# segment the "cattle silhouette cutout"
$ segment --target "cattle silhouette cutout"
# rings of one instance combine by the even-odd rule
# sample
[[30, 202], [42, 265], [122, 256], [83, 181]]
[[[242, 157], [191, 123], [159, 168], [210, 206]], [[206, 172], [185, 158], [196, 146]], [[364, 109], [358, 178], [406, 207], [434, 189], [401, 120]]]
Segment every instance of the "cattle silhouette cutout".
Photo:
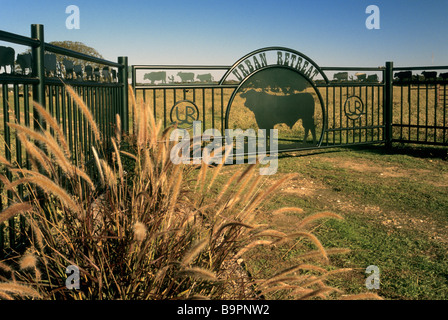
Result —
[[106, 67], [103, 67], [102, 71], [102, 75], [105, 82], [111, 82], [111, 76], [110, 69], [107, 65]]
[[57, 62], [55, 54], [47, 54], [47, 52], [44, 56], [44, 62], [45, 74], [48, 78], [51, 74], [54, 77], [56, 77]]
[[271, 94], [266, 92], [251, 89], [241, 93], [240, 97], [245, 99], [245, 106], [254, 113], [257, 124], [260, 129], [266, 129], [268, 133], [276, 124], [285, 124], [291, 129], [300, 118], [302, 121], [302, 125], [305, 131], [305, 135], [303, 141], [305, 144], [310, 132], [313, 139], [313, 144], [316, 144], [316, 127], [314, 121], [315, 104], [313, 95], [307, 92], [284, 95]]
[[66, 59], [64, 59], [63, 62], [63, 64], [65, 68], [65, 73], [66, 79], [71, 79], [72, 81], [73, 77], [74, 69], [74, 65], [73, 61]]
[[179, 72], [178, 71], [177, 76], [179, 76], [181, 80], [181, 82], [193, 82], [194, 80], [194, 76], [195, 74], [191, 72]]
[[10, 68], [10, 74], [13, 74], [14, 72], [15, 51], [13, 48], [9, 47], [0, 46], [0, 73], [3, 67], [5, 71], [3, 73], [7, 73], [6, 67], [9, 66]]
[[117, 80], [117, 71], [115, 69], [111, 69], [111, 76], [112, 82], [117, 82], [118, 78]]
[[395, 73], [394, 72], [394, 77], [395, 77], [397, 81], [411, 81], [412, 79], [412, 71], [403, 71]]
[[201, 74], [196, 76], [197, 79], [201, 82], [212, 82], [213, 80], [213, 76], [209, 73], [207, 74]]
[[161, 81], [161, 83], [166, 83], [166, 72], [164, 71], [157, 71], [159, 72], [154, 72], [146, 73], [144, 76], [144, 80], [148, 80], [152, 82], [150, 83], [154, 85], [155, 81]]
[[378, 79], [378, 75], [376, 74], [371, 74], [373, 75], [368, 75], [367, 78], [367, 82], [374, 82], [378, 83], [379, 82]]
[[85, 76], [86, 80], [94, 81], [93, 80], [93, 67], [90, 65], [86, 65], [85, 70], [86, 78]]
[[76, 76], [76, 79], [82, 81], [83, 79], [83, 72], [82, 65], [74, 65], [73, 70]]
[[437, 76], [437, 72], [435, 71], [423, 71], [421, 74], [423, 75], [425, 80], [436, 80]]
[[99, 67], [95, 67], [93, 72], [94, 80], [98, 82], [100, 81], [101, 76], [100, 69]]
[[347, 81], [348, 79], [348, 72], [338, 72], [340, 73], [335, 73], [333, 76], [334, 81]]

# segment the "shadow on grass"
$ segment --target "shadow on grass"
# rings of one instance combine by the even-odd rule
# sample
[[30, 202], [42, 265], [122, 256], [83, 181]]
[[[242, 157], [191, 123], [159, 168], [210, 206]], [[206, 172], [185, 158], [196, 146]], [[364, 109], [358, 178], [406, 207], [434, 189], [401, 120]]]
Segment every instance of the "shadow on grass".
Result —
[[[361, 145], [349, 146], [340, 146], [290, 151], [281, 152], [277, 155], [279, 160], [283, 159], [304, 157], [327, 154], [340, 153], [352, 151], [375, 155], [405, 155], [417, 158], [428, 159], [437, 159], [445, 161], [448, 161], [448, 147], [444, 146], [437, 146], [421, 145], [394, 143], [391, 148], [387, 149], [383, 144]], [[234, 162], [225, 164], [225, 166], [231, 166], [236, 164], [235, 160]], [[247, 159], [245, 155], [244, 163], [247, 163]], [[212, 164], [211, 167], [217, 166], [216, 164]]]
[[278, 157], [279, 159], [286, 158], [300, 157], [332, 153], [345, 152], [348, 150], [378, 155], [390, 155], [394, 154], [401, 155], [405, 155], [420, 158], [438, 159], [448, 161], [448, 147], [443, 146], [416, 145], [395, 143], [389, 150], [383, 145], [363, 145], [339, 147], [309, 150], [300, 151], [284, 153], [280, 153]]

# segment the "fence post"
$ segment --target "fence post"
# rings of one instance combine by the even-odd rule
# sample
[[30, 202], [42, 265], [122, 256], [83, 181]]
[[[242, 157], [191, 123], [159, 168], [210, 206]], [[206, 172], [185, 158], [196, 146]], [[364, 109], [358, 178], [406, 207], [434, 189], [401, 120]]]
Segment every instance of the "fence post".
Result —
[[122, 85], [122, 97], [120, 114], [122, 127], [122, 132], [127, 133], [129, 128], [129, 118], [128, 95], [128, 57], [118, 57], [118, 63], [122, 65], [119, 71], [119, 81]]
[[[32, 72], [33, 76], [39, 78], [39, 83], [33, 86], [33, 100], [40, 104], [42, 107], [46, 108], [45, 89], [45, 81], [44, 58], [45, 51], [44, 32], [44, 26], [40, 24], [31, 24], [31, 37], [35, 39], [40, 41], [39, 46], [32, 48], [33, 63], [32, 68]], [[41, 128], [45, 128], [45, 124], [41, 115], [33, 108], [34, 126], [34, 130], [40, 130]]]
[[385, 129], [384, 134], [386, 149], [390, 149], [392, 145], [392, 128], [393, 106], [393, 62], [386, 62], [385, 77], [385, 84], [384, 107], [384, 115], [383, 113]]

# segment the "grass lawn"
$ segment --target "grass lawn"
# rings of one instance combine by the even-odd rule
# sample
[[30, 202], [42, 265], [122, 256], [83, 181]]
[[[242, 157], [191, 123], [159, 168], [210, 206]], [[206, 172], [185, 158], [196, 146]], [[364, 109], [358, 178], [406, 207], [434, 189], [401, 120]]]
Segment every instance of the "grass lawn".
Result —
[[[289, 173], [297, 173], [296, 177], [285, 185], [261, 208], [260, 223], [266, 223], [278, 230], [292, 233], [301, 217], [296, 214], [271, 214], [276, 208], [296, 206], [303, 208], [305, 215], [329, 210], [343, 216], [344, 220], [328, 219], [316, 221], [314, 232], [326, 248], [349, 248], [351, 253], [331, 256], [331, 265], [340, 268], [354, 268], [355, 271], [336, 276], [330, 280], [331, 284], [348, 293], [369, 292], [365, 286], [367, 275], [364, 270], [370, 265], [376, 265], [380, 271], [380, 290], [373, 290], [386, 299], [448, 299], [448, 162], [446, 149], [397, 148], [388, 154], [381, 145], [361, 148], [341, 148], [281, 155], [277, 174], [267, 177], [267, 185]], [[261, 248], [253, 252], [247, 263], [251, 274], [270, 276], [281, 269], [297, 263], [295, 259], [302, 252], [304, 247], [312, 244], [298, 243], [286, 248], [269, 249]], [[222, 182], [229, 175], [243, 164], [225, 167]], [[270, 298], [282, 299], [281, 295]]]

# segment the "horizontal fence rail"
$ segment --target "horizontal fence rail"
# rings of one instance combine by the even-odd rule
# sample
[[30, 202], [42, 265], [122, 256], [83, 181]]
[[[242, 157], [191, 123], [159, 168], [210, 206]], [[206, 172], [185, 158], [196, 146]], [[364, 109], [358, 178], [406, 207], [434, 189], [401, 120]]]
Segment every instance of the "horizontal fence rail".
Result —
[[[31, 25], [31, 38], [3, 31], [0, 31], [0, 41], [27, 46], [32, 50], [23, 53], [7, 51], [13, 61], [2, 62], [4, 67], [0, 69], [0, 125], [2, 140], [0, 144], [0, 155], [17, 167], [31, 169], [31, 162], [15, 131], [10, 127], [8, 123], [22, 124], [36, 130], [51, 130], [46, 128], [45, 123], [33, 107], [33, 101], [39, 103], [55, 118], [65, 134], [71, 151], [73, 164], [86, 166], [92, 158], [92, 147], [96, 142], [87, 121], [66, 89], [67, 84], [80, 96], [93, 115], [103, 136], [106, 147], [114, 133], [117, 113], [121, 118], [121, 129], [126, 131], [128, 127], [128, 74], [127, 57], [119, 57], [117, 62], [110, 61], [46, 43], [45, 44], [43, 25]], [[11, 219], [0, 226], [0, 258], [12, 250], [18, 250], [25, 240], [24, 235], [27, 227], [23, 217]], [[1, 187], [0, 198], [0, 212], [16, 201], [11, 191], [5, 192]], [[2, 174], [11, 180], [12, 174], [7, 168], [1, 167]], [[20, 197], [26, 197], [25, 191], [20, 186], [18, 192]], [[21, 55], [29, 56], [30, 60], [23, 62]], [[0, 49], [4, 52], [7, 47], [2, 45]], [[79, 62], [77, 67], [73, 61]]]

